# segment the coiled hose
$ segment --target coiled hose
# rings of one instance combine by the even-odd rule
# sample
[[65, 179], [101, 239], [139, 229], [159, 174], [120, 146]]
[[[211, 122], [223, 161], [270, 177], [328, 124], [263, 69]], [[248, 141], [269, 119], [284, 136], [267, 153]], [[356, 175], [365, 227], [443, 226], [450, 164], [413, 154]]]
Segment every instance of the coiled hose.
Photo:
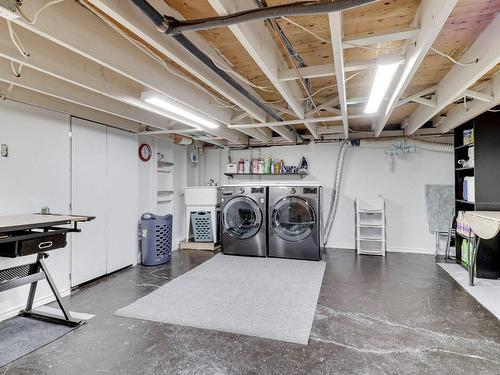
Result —
[[[333, 225], [335, 218], [338, 205], [343, 168], [345, 156], [349, 143], [348, 141], [343, 141], [339, 150], [338, 162], [335, 177], [331, 200], [325, 225], [322, 228], [323, 246], [326, 247]], [[439, 152], [453, 152], [453, 145], [444, 143], [437, 143], [418, 140], [412, 140], [407, 141], [414, 144], [417, 148]], [[395, 140], [403, 139], [405, 138], [394, 138], [396, 139], [382, 140], [361, 140], [360, 145], [362, 147], [373, 147], [375, 148], [390, 147]]]
[[343, 141], [339, 150], [338, 162], [335, 177], [333, 189], [326, 222], [323, 228], [323, 246], [326, 247], [333, 225], [337, 209], [341, 182], [343, 167], [345, 156], [346, 151], [348, 146], [348, 141]]

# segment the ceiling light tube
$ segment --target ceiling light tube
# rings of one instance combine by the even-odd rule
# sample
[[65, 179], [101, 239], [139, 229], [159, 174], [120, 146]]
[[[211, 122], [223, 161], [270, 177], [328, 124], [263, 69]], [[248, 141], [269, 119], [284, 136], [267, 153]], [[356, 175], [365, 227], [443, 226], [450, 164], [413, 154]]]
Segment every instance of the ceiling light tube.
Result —
[[403, 60], [401, 56], [397, 55], [383, 55], [378, 58], [377, 62], [375, 75], [368, 100], [363, 113], [369, 114], [376, 113], [385, 97], [388, 90], [399, 67]]
[[148, 91], [141, 94], [141, 99], [145, 102], [167, 111], [182, 117], [187, 120], [183, 121], [176, 118], [178, 120], [185, 123], [185, 124], [194, 126], [199, 125], [212, 129], [218, 128], [220, 126], [217, 122], [197, 113], [193, 110], [191, 110], [172, 100], [167, 99], [163, 96], [152, 91]]

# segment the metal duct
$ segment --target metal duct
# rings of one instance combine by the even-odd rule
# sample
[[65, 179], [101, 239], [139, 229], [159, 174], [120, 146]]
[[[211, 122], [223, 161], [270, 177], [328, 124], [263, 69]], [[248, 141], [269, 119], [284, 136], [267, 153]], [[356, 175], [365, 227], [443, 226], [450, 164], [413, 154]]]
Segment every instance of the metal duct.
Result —
[[360, 146], [371, 147], [384, 148], [391, 147], [393, 142], [400, 140], [405, 140], [409, 143], [414, 144], [418, 148], [427, 150], [431, 151], [452, 153], [454, 150], [453, 145], [446, 143], [442, 143], [432, 142], [414, 139], [409, 139], [402, 137], [387, 139], [380, 140], [372, 139], [366, 139], [360, 140]]
[[343, 168], [344, 161], [346, 152], [348, 145], [348, 141], [343, 141], [339, 150], [339, 154], [338, 161], [333, 190], [326, 222], [325, 226], [323, 228], [323, 245], [325, 248], [327, 243], [331, 232], [335, 218], [338, 205]]
[[224, 27], [240, 23], [264, 19], [272, 19], [284, 16], [299, 16], [335, 12], [349, 9], [375, 2], [377, 0], [339, 0], [334, 2], [330, 1], [319, 2], [315, 1], [307, 1], [290, 4], [261, 8], [251, 9], [227, 15], [195, 20], [179, 20], [173, 17], [165, 17], [163, 24], [163, 29], [167, 34], [174, 35], [189, 31], [196, 31]]
[[[262, 101], [247, 90], [238, 82], [227, 73], [215, 65], [209, 56], [208, 56], [183, 35], [178, 34], [172, 36], [175, 40], [194, 56], [216, 74], [239, 92], [250, 100], [274, 119], [277, 121], [283, 121], [283, 118], [266, 105]], [[163, 24], [164, 22], [164, 17], [153, 7], [146, 0], [130, 0], [133, 4], [145, 14], [155, 25], [160, 31], [164, 32]], [[296, 137], [302, 142], [306, 140], [292, 127], [287, 125], [286, 128], [293, 132]]]

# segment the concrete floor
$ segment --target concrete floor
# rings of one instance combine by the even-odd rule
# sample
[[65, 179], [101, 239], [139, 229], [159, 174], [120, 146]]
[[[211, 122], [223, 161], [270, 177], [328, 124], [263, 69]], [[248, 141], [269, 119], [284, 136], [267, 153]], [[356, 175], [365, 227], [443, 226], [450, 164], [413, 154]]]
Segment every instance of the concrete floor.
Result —
[[365, 256], [357, 257], [353, 252], [329, 250], [325, 256], [327, 266], [309, 344], [305, 346], [226, 333], [124, 318], [113, 316], [114, 311], [132, 302], [211, 257], [209, 253], [197, 252], [175, 253], [171, 265], [148, 268], [140, 266], [123, 271], [85, 286], [66, 299], [72, 310], [98, 314], [85, 325], [54, 342], [0, 369], [0, 375], [27, 374], [145, 374], [406, 374], [500, 374], [500, 321], [480, 305], [443, 270], [436, 265], [433, 256], [390, 253], [386, 258]]

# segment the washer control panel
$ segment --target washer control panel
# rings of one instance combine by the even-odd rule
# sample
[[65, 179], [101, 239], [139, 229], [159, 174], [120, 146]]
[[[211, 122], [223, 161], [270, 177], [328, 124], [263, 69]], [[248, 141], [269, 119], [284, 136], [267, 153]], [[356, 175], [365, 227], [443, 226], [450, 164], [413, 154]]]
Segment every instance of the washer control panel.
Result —
[[303, 194], [317, 194], [318, 192], [318, 188], [316, 187], [304, 187], [303, 190]]

